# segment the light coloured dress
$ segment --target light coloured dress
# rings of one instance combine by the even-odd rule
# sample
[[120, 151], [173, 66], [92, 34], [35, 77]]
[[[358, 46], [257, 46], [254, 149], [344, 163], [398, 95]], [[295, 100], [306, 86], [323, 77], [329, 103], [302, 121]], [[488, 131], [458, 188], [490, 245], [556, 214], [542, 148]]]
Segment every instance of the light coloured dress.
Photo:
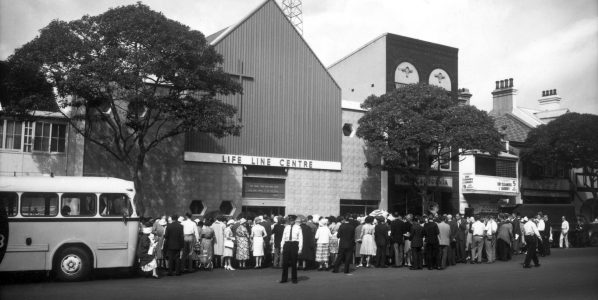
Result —
[[[230, 225], [224, 229], [224, 239], [234, 241], [235, 239]], [[223, 257], [233, 257], [233, 248], [230, 248], [224, 247], [223, 253]]]
[[337, 235], [338, 228], [340, 227], [340, 223], [334, 223], [328, 226], [331, 232], [331, 236], [329, 242], [329, 250], [330, 254], [338, 254], [339, 242]]
[[252, 242], [252, 248], [253, 256], [264, 256], [264, 237], [267, 234], [265, 229], [262, 225], [258, 224], [255, 224], [252, 228], [251, 232]]
[[204, 226], [202, 229], [200, 237], [201, 254], [209, 255], [207, 256], [209, 257], [213, 256], [214, 251], [213, 242], [214, 232], [210, 227]]
[[362, 244], [360, 250], [360, 254], [363, 255], [376, 255], [376, 243], [375, 245], [374, 235], [375, 229], [374, 225], [365, 223], [362, 228], [361, 235]]
[[331, 234], [330, 229], [326, 226], [320, 226], [317, 230], [315, 236], [317, 241], [316, 252], [316, 261], [323, 263], [328, 262], [329, 254], [329, 245]]
[[224, 249], [224, 232], [226, 225], [223, 223], [219, 221], [215, 221], [211, 226], [211, 227], [214, 231], [214, 255], [220, 256], [223, 255]]

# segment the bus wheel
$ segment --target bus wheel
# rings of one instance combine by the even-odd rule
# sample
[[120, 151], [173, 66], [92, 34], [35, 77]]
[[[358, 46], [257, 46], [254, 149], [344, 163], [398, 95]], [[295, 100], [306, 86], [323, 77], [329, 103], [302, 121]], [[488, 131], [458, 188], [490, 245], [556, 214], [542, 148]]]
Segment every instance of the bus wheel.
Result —
[[61, 251], [57, 259], [55, 269], [57, 278], [62, 281], [79, 281], [88, 277], [91, 270], [91, 262], [87, 253], [87, 252], [78, 247], [68, 247]]

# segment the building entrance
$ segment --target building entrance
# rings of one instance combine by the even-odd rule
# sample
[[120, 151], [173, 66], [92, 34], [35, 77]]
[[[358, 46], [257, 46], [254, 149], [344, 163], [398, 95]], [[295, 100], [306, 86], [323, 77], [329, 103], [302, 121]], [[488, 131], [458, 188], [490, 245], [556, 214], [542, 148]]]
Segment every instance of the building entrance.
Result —
[[270, 216], [275, 215], [280, 215], [284, 216], [285, 214], [285, 207], [283, 206], [243, 206], [242, 208], [242, 212], [246, 213], [255, 214], [256, 216], [261, 215], [266, 215]]

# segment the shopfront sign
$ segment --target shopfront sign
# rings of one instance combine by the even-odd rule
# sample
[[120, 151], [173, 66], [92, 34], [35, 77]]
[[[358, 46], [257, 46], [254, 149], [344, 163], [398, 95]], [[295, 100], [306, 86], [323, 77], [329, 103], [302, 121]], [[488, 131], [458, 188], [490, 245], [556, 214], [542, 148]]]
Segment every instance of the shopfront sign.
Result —
[[269, 157], [225, 154], [205, 153], [195, 152], [184, 152], [184, 161], [216, 163], [235, 165], [267, 166], [287, 168], [308, 169], [341, 170], [341, 162], [323, 161], [288, 158]]
[[[418, 186], [422, 186], [427, 183], [428, 186], [433, 187], [441, 187], [452, 188], [452, 177], [443, 176], [439, 178], [438, 182], [436, 176], [432, 176], [428, 178], [424, 176], [418, 176], [417, 181]], [[410, 184], [402, 180], [401, 176], [399, 174], [395, 174], [395, 178], [394, 179], [395, 185], [410, 185]]]
[[519, 190], [517, 180], [516, 178], [509, 178], [489, 176], [478, 175], [472, 174], [464, 174], [462, 178], [462, 193], [478, 193], [499, 194], [510, 195], [517, 194]]

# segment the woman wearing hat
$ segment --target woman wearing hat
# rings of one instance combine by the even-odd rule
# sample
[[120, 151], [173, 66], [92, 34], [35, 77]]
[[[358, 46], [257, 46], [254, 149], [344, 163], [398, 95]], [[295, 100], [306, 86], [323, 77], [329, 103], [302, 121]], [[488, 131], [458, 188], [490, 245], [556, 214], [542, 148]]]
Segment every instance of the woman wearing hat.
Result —
[[316, 261], [319, 265], [318, 272], [323, 270], [328, 269], [329, 248], [329, 244], [331, 233], [328, 227], [328, 219], [322, 218], [319, 222], [319, 226], [316, 232], [315, 237], [317, 241], [316, 252]]
[[233, 255], [234, 244], [235, 238], [232, 230], [232, 226], [235, 222], [231, 219], [226, 223], [226, 227], [224, 231], [224, 247], [223, 254], [224, 264], [224, 268], [227, 270], [235, 270], [232, 266], [231, 262]]
[[142, 234], [140, 238], [137, 250], [137, 257], [138, 257], [141, 270], [148, 276], [150, 272], [152, 277], [158, 279], [159, 277], [157, 273], [157, 263], [154, 254], [156, 250], [156, 246], [157, 242], [154, 240], [154, 236], [152, 233], [153, 222], [147, 222], [142, 225]]
[[252, 251], [255, 258], [255, 268], [261, 268], [264, 255], [264, 238], [267, 234], [265, 228], [260, 224], [261, 220], [261, 217], [256, 217], [254, 221], [254, 225], [251, 230], [252, 246]]
[[239, 268], [244, 269], [246, 264], [246, 262], [249, 258], [249, 233], [245, 225], [246, 221], [247, 222], [245, 218], [241, 218], [239, 221], [239, 225], [236, 229], [235, 232], [237, 244], [236, 253], [236, 258], [239, 263]]
[[365, 223], [362, 228], [360, 238], [362, 242], [360, 250], [360, 254], [365, 257], [366, 268], [371, 268], [370, 262], [371, 258], [376, 254], [376, 246], [374, 238], [375, 228], [373, 224], [375, 218], [371, 216], [367, 216], [365, 219]]
[[157, 244], [155, 252], [155, 257], [157, 261], [159, 267], [166, 268], [166, 260], [163, 252], [164, 238], [165, 229], [167, 224], [167, 218], [165, 215], [156, 220], [153, 225], [152, 232], [157, 240]]

